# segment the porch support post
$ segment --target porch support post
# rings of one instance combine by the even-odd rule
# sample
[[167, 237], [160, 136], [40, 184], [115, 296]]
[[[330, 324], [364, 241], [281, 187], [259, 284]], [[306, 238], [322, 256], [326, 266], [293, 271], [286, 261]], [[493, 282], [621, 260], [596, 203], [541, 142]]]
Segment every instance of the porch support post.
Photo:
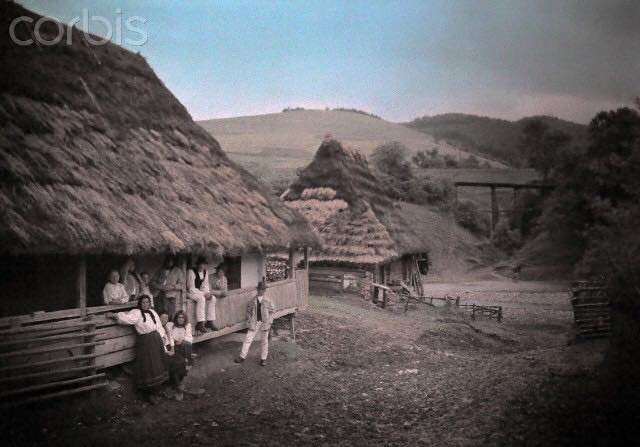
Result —
[[294, 344], [296, 341], [295, 320], [295, 314], [291, 314], [290, 320], [291, 324], [291, 332]]
[[184, 282], [181, 286], [182, 286], [180, 294], [180, 302], [175, 304], [176, 311], [179, 309], [187, 312], [186, 290], [187, 272], [187, 256], [191, 256], [188, 254], [181, 254], [180, 257], [180, 266]]
[[289, 250], [288, 267], [288, 278], [294, 278], [294, 248], [290, 246]]
[[80, 307], [82, 317], [86, 315], [86, 278], [87, 272], [86, 257], [83, 253], [79, 259], [77, 271], [76, 287], [77, 295], [77, 305], [79, 309]]

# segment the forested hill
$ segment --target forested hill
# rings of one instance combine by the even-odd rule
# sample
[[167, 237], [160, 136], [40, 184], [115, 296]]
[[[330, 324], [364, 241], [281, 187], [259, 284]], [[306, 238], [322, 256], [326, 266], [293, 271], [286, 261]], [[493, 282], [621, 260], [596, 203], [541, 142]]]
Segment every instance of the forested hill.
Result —
[[409, 127], [431, 135], [438, 140], [443, 140], [451, 144], [479, 154], [483, 154], [517, 167], [520, 163], [518, 146], [522, 130], [529, 120], [539, 119], [548, 125], [551, 130], [558, 130], [569, 134], [573, 139], [574, 143], [586, 139], [586, 126], [572, 122], [548, 116], [538, 116], [528, 117], [515, 121], [511, 121], [494, 118], [463, 114], [450, 113], [446, 114], [417, 118], [405, 125]]

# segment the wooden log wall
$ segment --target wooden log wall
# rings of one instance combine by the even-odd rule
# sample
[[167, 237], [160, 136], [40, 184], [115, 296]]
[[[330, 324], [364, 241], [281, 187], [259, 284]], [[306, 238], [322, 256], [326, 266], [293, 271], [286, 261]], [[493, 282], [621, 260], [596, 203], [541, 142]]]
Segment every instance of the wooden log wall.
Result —
[[309, 287], [311, 292], [319, 294], [326, 293], [343, 293], [346, 291], [355, 293], [359, 293], [362, 286], [362, 282], [366, 276], [365, 270], [356, 269], [317, 267], [313, 267], [309, 269]]

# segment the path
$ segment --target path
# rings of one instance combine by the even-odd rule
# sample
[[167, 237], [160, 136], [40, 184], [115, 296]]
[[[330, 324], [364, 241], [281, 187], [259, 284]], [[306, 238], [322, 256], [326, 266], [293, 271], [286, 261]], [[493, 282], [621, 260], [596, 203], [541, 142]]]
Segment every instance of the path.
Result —
[[525, 283], [491, 283], [462, 284], [477, 299], [505, 305], [504, 323], [493, 320], [470, 321], [467, 315], [454, 309], [418, 307], [406, 314], [380, 309], [355, 297], [312, 297], [311, 307], [297, 316], [297, 344], [284, 340], [273, 341], [269, 367], [258, 367], [255, 347], [244, 365], [234, 365], [231, 360], [239, 345], [209, 347], [207, 358], [216, 360], [209, 376], [203, 381], [207, 395], [179, 402], [167, 400], [154, 407], [145, 406], [121, 393], [101, 402], [101, 412], [87, 412], [79, 426], [41, 421], [48, 429], [41, 437], [50, 445], [108, 445], [117, 439], [120, 446], [141, 444], [170, 445], [442, 445], [511, 445], [527, 432], [527, 417], [513, 418], [511, 404], [534, 390], [544, 390], [551, 378], [589, 371], [600, 360], [603, 344], [567, 345], [571, 314], [565, 289]]

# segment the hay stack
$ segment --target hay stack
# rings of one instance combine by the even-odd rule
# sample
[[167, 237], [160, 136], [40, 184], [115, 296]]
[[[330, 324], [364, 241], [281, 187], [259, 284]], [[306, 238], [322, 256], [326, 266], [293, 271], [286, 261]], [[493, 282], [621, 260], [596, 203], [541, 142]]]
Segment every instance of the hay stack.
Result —
[[[315, 243], [313, 231], [297, 214], [263, 192], [268, 189], [227, 158], [216, 141], [193, 121], [186, 110], [157, 77], [143, 57], [112, 44], [91, 47], [78, 29], [66, 30], [61, 43], [53, 46], [18, 46], [11, 41], [6, 31], [13, 18], [25, 15], [37, 20], [39, 16], [11, 2], [0, 4], [0, 25], [5, 31], [0, 38], [0, 63], [3, 71], [0, 86], [0, 253], [110, 253], [123, 254], [189, 251], [204, 251], [237, 254], [249, 251], [263, 251]], [[21, 39], [30, 38], [29, 24], [23, 22], [15, 30]], [[54, 34], [58, 27], [46, 21], [40, 32]]]

